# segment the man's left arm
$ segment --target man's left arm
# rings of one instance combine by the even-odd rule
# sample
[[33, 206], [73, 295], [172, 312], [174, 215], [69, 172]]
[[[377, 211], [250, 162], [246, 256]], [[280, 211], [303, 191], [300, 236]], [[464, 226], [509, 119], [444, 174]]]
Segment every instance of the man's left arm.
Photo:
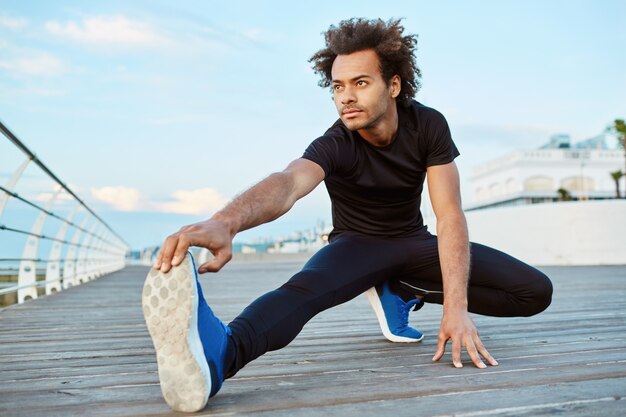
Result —
[[449, 164], [431, 166], [427, 168], [428, 187], [431, 201], [437, 220], [438, 247], [444, 292], [443, 314], [439, 332], [437, 350], [432, 360], [437, 361], [443, 356], [448, 339], [452, 341], [452, 358], [454, 366], [458, 368], [462, 367], [461, 354], [463, 345], [476, 367], [486, 368], [481, 356], [491, 365], [498, 365], [497, 361], [491, 356], [482, 343], [477, 330], [468, 312], [467, 290], [470, 266], [470, 248], [466, 221], [461, 205], [459, 173], [453, 160]]

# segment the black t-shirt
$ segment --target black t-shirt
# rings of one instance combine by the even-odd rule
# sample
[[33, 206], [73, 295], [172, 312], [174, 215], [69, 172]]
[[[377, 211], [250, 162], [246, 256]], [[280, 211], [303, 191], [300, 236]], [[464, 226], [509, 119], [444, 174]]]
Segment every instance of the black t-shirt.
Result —
[[427, 167], [449, 163], [458, 156], [459, 152], [452, 140], [448, 125], [443, 115], [436, 110], [413, 101], [408, 108], [398, 105], [398, 131], [392, 143], [383, 147], [375, 147], [365, 140], [355, 131], [350, 131], [340, 119], [320, 137], [311, 143], [302, 156], [320, 165], [325, 173], [325, 183], [331, 199], [333, 224], [332, 237], [347, 231], [382, 237], [400, 237], [417, 236], [427, 233], [420, 210], [421, 196]]

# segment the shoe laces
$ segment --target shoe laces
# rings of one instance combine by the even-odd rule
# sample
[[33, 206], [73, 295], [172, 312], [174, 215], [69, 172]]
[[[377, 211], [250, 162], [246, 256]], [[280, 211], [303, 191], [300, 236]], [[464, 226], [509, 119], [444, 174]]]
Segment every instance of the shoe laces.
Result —
[[412, 308], [417, 305], [422, 301], [416, 298], [406, 302], [400, 297], [396, 295], [399, 298], [397, 303], [399, 312], [400, 320], [401, 327], [408, 326], [408, 320], [409, 314]]

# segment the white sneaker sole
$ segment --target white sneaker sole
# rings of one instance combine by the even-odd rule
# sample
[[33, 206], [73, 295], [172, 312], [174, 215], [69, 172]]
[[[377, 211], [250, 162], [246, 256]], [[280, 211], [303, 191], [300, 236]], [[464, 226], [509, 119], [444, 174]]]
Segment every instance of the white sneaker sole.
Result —
[[142, 306], [145, 319], [156, 353], [161, 390], [165, 400], [172, 409], [185, 412], [193, 412], [201, 410], [206, 406], [211, 390], [210, 370], [204, 356], [202, 345], [198, 332], [198, 294], [195, 279], [195, 267], [189, 253], [180, 265], [171, 269], [167, 274], [151, 268], [144, 284], [142, 298]]
[[421, 341], [423, 339], [423, 335], [418, 339], [394, 335], [390, 330], [384, 312], [381, 302], [375, 287], [372, 287], [364, 292], [377, 317], [380, 327], [385, 338], [392, 342], [401, 343], [412, 343]]

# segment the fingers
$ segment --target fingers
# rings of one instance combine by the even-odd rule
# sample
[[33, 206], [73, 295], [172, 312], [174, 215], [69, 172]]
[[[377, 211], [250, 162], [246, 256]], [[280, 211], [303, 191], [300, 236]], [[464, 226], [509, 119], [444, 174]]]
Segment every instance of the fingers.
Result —
[[190, 240], [183, 235], [177, 233], [166, 238], [153, 267], [160, 270], [164, 273], [166, 273], [170, 270], [172, 266], [176, 266], [180, 264], [184, 258], [186, 253], [190, 246]]
[[218, 272], [232, 257], [232, 237], [226, 224], [220, 221], [209, 219], [209, 220], [182, 227], [179, 231], [166, 238], [157, 256], [154, 267], [162, 272], [166, 273], [173, 267], [180, 265], [185, 257], [186, 253], [191, 246], [198, 246], [208, 249], [215, 254], [215, 259], [209, 262], [204, 264], [199, 268], [198, 272], [202, 273], [207, 272]]
[[432, 361], [439, 361], [444, 354], [447, 341], [447, 340], [443, 335], [439, 334], [437, 348], [435, 354], [432, 359]]
[[444, 333], [440, 333], [438, 337], [438, 342], [435, 354], [432, 359], [434, 361], [439, 361], [445, 353], [446, 344], [448, 340], [452, 340], [452, 359], [453, 365], [457, 368], [462, 368], [462, 349], [465, 348], [472, 361], [476, 367], [483, 369], [487, 367], [482, 358], [484, 358], [491, 366], [497, 366], [498, 362], [492, 357], [484, 346], [477, 333], [473, 335], [473, 337], [468, 336], [464, 337], [460, 336], [456, 337], [452, 337], [448, 336]]
[[452, 341], [452, 357], [453, 365], [457, 368], [462, 368], [463, 366], [461, 359], [461, 343], [458, 338], [453, 338]]
[[466, 344], [465, 342], [467, 352], [475, 366], [482, 369], [487, 367], [480, 357], [477, 350], [473, 340], [471, 338]]
[[159, 269], [164, 273], [168, 272], [171, 267], [171, 260], [178, 244], [178, 236], [175, 234], [166, 238], [160, 250], [154, 265], [154, 269]]
[[184, 235], [180, 235], [178, 239], [177, 245], [174, 251], [174, 254], [171, 260], [171, 266], [177, 266], [181, 263], [185, 256], [188, 250], [191, 245], [191, 242]]
[[475, 344], [479, 354], [484, 358], [486, 359], [489, 364], [493, 366], [497, 366], [498, 362], [493, 358], [484, 346], [482, 342], [479, 337], [476, 337]]

